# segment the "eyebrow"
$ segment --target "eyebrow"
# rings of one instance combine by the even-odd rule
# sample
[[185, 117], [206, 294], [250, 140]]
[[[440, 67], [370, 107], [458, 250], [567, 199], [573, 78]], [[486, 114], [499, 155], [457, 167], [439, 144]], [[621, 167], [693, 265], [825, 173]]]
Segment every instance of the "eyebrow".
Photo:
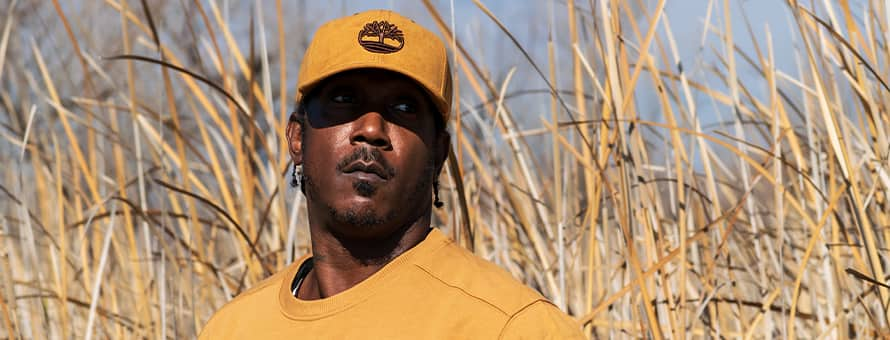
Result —
[[325, 91], [329, 92], [337, 90], [354, 90], [355, 86], [348, 82], [334, 82], [327, 85]]
[[[399, 90], [396, 98], [401, 98], [403, 97], [412, 99], [419, 105], [422, 101], [427, 106], [434, 110], [437, 110], [435, 104], [429, 94], [418, 85], [409, 81], [403, 84], [405, 86], [397, 86]], [[352, 82], [342, 78], [332, 79], [324, 85], [320, 92], [326, 92], [324, 93], [340, 90], [346, 90], [354, 92], [361, 92], [355, 89], [362, 87], [356, 85]], [[368, 88], [375, 89], [380, 88], [380, 86], [374, 86], [373, 85]]]

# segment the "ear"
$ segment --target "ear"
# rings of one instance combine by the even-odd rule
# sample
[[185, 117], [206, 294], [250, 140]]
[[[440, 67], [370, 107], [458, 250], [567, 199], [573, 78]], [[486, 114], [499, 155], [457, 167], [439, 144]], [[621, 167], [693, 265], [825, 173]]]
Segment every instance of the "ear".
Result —
[[286, 136], [288, 145], [289, 153], [295, 165], [302, 165], [302, 139], [303, 135], [302, 131], [303, 127], [296, 115], [300, 114], [296, 112], [292, 113], [286, 128]]

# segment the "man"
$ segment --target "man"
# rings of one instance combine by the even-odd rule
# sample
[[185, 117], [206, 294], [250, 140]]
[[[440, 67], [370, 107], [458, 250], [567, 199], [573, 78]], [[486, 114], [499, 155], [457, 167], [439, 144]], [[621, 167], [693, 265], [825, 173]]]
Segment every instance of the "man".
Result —
[[303, 59], [298, 80], [298, 109], [291, 117], [286, 133], [294, 167], [294, 182], [306, 196], [312, 253], [233, 300], [214, 315], [201, 333], [201, 339], [331, 338], [394, 339], [464, 338], [481, 339], [508, 338], [583, 338], [576, 323], [536, 292], [512, 278], [508, 273], [460, 248], [439, 231], [430, 227], [433, 195], [438, 208], [438, 177], [449, 150], [450, 138], [445, 126], [451, 109], [451, 76], [444, 45], [438, 37], [406, 18], [390, 11], [374, 10], [331, 21], [319, 28]]

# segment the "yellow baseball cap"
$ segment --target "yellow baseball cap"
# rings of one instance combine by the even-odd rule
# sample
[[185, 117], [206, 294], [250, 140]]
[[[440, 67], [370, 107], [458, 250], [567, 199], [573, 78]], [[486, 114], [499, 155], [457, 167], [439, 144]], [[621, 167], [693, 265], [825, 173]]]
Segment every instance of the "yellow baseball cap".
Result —
[[340, 18], [327, 22], [317, 30], [303, 58], [298, 77], [298, 102], [323, 80], [340, 72], [362, 68], [378, 68], [400, 73], [413, 79], [427, 91], [446, 122], [450, 113], [452, 97], [452, 79], [445, 46], [442, 40], [433, 33], [411, 20], [397, 13], [386, 10], [372, 10]]

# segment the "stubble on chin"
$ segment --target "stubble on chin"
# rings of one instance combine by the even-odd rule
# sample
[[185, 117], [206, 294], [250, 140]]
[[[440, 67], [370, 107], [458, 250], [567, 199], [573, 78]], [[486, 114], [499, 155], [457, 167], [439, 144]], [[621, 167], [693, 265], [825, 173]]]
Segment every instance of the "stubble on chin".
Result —
[[[396, 219], [398, 210], [394, 209], [386, 214], [381, 214], [370, 207], [361, 207], [351, 206], [344, 208], [338, 208], [327, 202], [322, 202], [334, 224], [349, 229], [360, 231], [372, 231]], [[431, 160], [424, 169], [424, 173], [421, 177], [421, 181], [416, 184], [410, 195], [410, 199], [406, 202], [424, 202], [422, 195], [430, 195], [431, 180], [432, 174], [435, 170]], [[318, 188], [308, 173], [304, 172], [300, 177], [304, 192], [308, 200], [315, 200], [321, 198], [320, 191], [324, 188]], [[352, 183], [352, 188], [357, 195], [368, 198], [372, 198], [380, 188], [369, 182], [360, 180]], [[424, 209], [416, 209], [420, 212]]]
[[[376, 213], [372, 208], [366, 207], [358, 207], [352, 206], [340, 209], [327, 202], [322, 202], [334, 224], [345, 227], [361, 230], [371, 230], [389, 220], [394, 219], [394, 213], [390, 213], [390, 216], [382, 216]], [[320, 190], [309, 175], [304, 172], [301, 177], [301, 181], [303, 188], [308, 200], [316, 200], [320, 198]], [[355, 181], [352, 186], [356, 193], [363, 197], [372, 197], [378, 188], [365, 181]]]

